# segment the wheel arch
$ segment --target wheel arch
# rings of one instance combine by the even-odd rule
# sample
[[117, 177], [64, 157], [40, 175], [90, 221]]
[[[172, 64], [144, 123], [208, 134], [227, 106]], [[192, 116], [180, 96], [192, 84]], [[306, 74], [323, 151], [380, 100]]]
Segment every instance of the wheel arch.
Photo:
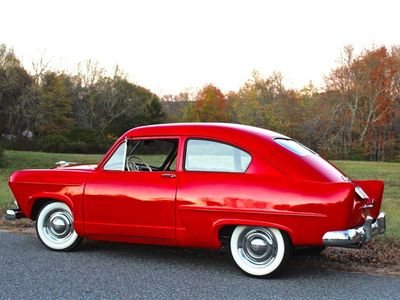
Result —
[[292, 245], [293, 245], [294, 235], [293, 231], [290, 228], [280, 224], [270, 222], [250, 220], [236, 219], [221, 219], [213, 223], [213, 235], [216, 240], [223, 246], [227, 239], [232, 233], [237, 226], [253, 226], [270, 227], [278, 229], [284, 232], [289, 238]]
[[30, 206], [31, 208], [29, 213], [29, 217], [33, 220], [36, 220], [37, 216], [37, 215], [42, 207], [47, 204], [53, 202], [60, 202], [64, 203], [70, 208], [72, 213], [73, 213], [73, 203], [71, 199], [66, 196], [57, 194], [44, 193], [40, 193], [32, 196], [29, 199]]

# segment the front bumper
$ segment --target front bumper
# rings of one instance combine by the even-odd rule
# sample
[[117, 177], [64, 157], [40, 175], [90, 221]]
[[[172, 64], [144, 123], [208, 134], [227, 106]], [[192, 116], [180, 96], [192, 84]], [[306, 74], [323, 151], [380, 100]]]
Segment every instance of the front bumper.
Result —
[[26, 217], [22, 211], [18, 209], [7, 209], [7, 210], [4, 216], [6, 220], [11, 221], [18, 219], [25, 218], [27, 218]]
[[341, 231], [330, 231], [325, 233], [322, 239], [325, 246], [336, 246], [349, 247], [360, 246], [365, 243], [369, 242], [373, 236], [384, 233], [386, 229], [386, 217], [384, 212], [381, 212], [375, 222], [371, 216], [366, 217], [364, 225], [360, 227]]
[[18, 219], [25, 218], [27, 218], [26, 217], [22, 211], [20, 210], [18, 205], [16, 201], [15, 203], [15, 207], [17, 208], [7, 209], [7, 210], [4, 216], [6, 220], [11, 221]]

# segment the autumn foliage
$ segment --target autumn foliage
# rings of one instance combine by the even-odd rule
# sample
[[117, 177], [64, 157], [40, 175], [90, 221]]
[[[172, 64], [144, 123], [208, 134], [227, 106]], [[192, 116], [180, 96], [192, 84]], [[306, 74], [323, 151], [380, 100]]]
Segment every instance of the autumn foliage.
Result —
[[[400, 48], [388, 49], [384, 47], [369, 49], [355, 56], [353, 48], [349, 46], [344, 48], [339, 65], [325, 77], [325, 86], [318, 89], [311, 83], [299, 90], [289, 89], [284, 86], [282, 74], [276, 72], [265, 78], [256, 72], [237, 92], [229, 92], [224, 96], [219, 89], [212, 85], [207, 85], [194, 97], [194, 101], [189, 101], [187, 95], [182, 101], [170, 96], [163, 106], [168, 109], [167, 115], [174, 116], [174, 121], [212, 121], [242, 123], [269, 129], [285, 134], [300, 141], [328, 158], [382, 160], [400, 160], [399, 148], [400, 142]], [[180, 103], [180, 112], [174, 111], [174, 103]], [[186, 112], [181, 106], [186, 103]], [[178, 119], [176, 115], [184, 115]]]
[[228, 122], [230, 118], [229, 118], [227, 101], [225, 95], [216, 87], [210, 84], [200, 90], [197, 94], [194, 102], [188, 107], [187, 116], [186, 116], [188, 120], [198, 122]]
[[342, 147], [341, 152], [345, 155], [352, 153], [358, 153], [362, 156], [375, 160], [383, 160], [394, 155], [399, 141], [399, 118], [400, 51], [396, 48], [389, 51], [384, 47], [365, 51], [355, 58], [351, 47], [345, 47], [344, 56], [341, 66], [331, 72], [327, 79], [327, 91], [336, 96], [336, 114], [331, 116], [330, 120], [335, 119], [335, 125], [325, 129], [332, 133], [330, 144], [336, 143]]
[[[129, 82], [126, 76], [117, 67], [113, 75], [106, 75], [103, 69], [89, 61], [74, 74], [37, 68], [34, 74], [28, 73], [10, 49], [0, 44], [0, 135], [6, 148], [53, 151], [95, 152], [107, 148], [109, 143], [126, 130], [139, 125], [166, 122], [229, 122], [247, 124], [276, 131], [296, 139], [329, 159], [356, 159], [400, 161], [400, 48], [375, 47], [358, 53], [350, 46], [344, 47], [337, 66], [327, 75], [323, 86], [316, 88], [311, 82], [299, 90], [285, 87], [283, 74], [275, 72], [265, 78], [257, 72], [237, 90], [224, 93], [213, 84], [206, 85], [194, 93], [185, 92], [160, 98], [145, 88]], [[27, 138], [26, 133], [33, 133], [33, 139]]]

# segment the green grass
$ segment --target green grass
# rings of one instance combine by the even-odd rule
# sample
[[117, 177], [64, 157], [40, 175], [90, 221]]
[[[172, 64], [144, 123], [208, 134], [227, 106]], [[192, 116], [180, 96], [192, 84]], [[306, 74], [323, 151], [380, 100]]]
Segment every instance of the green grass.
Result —
[[[379, 179], [384, 180], [385, 184], [384, 200], [381, 208], [386, 212], [388, 219], [388, 224], [387, 236], [393, 236], [400, 241], [400, 163], [394, 163], [370, 162], [352, 161], [334, 161], [334, 163], [352, 178], [357, 179]], [[4, 210], [9, 205], [13, 202], [13, 197], [8, 187], [7, 182], [9, 175], [15, 170], [31, 168], [49, 168], [53, 167], [55, 162], [62, 160], [83, 163], [98, 163], [103, 155], [69, 154], [15, 151], [5, 151], [7, 166], [6, 168], [0, 168], [0, 210]]]

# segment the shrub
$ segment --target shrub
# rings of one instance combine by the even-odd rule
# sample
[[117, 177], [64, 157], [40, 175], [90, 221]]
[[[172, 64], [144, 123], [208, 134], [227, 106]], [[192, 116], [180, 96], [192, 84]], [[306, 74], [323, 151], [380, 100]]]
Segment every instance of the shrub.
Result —
[[86, 129], [74, 129], [68, 133], [66, 137], [69, 141], [68, 152], [75, 153], [103, 153], [107, 151], [114, 142], [116, 138], [112, 136], [110, 137], [108, 136], [104, 137], [100, 134], [94, 131]]
[[37, 150], [47, 152], [56, 152], [61, 153], [66, 152], [65, 150], [68, 146], [68, 139], [62, 135], [56, 134], [51, 134], [53, 135], [49, 135], [41, 137], [37, 140]]
[[4, 140], [3, 143], [3, 147], [6, 149], [24, 151], [35, 151], [36, 149], [36, 140], [31, 138], [29, 138], [22, 136], [17, 136], [13, 139], [9, 140]]
[[73, 130], [66, 135], [53, 134], [39, 138], [36, 143], [36, 150], [39, 151], [49, 152], [68, 153], [82, 153], [86, 154], [103, 153], [108, 150], [114, 141], [109, 139], [108, 137], [104, 138], [100, 137], [97, 133], [87, 130], [79, 130], [75, 129], [77, 130]]
[[5, 142], [4, 147], [8, 149], [23, 151], [36, 151], [62, 153], [78, 153], [89, 154], [102, 153], [106, 152], [116, 139], [118, 137], [110, 136], [103, 137], [94, 131], [83, 129], [75, 129], [65, 134], [54, 134], [38, 137], [29, 138], [21, 136], [18, 136], [11, 140]]

